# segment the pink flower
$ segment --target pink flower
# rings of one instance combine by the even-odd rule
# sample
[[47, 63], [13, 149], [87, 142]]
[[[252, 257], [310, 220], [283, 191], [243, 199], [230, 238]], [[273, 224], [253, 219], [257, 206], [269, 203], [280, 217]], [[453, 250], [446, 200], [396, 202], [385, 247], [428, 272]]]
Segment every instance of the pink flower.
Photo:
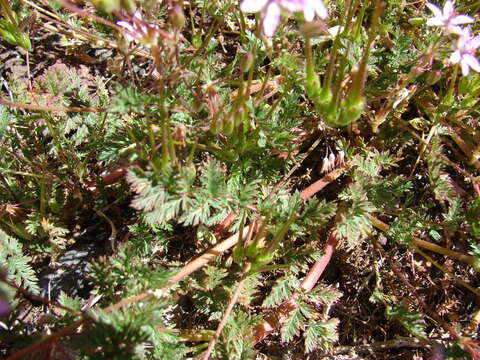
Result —
[[450, 61], [453, 63], [460, 63], [463, 75], [466, 76], [470, 73], [470, 68], [480, 73], [480, 62], [475, 56], [476, 49], [480, 47], [480, 35], [474, 37], [471, 33], [471, 30], [468, 28], [464, 28], [460, 34], [457, 44], [456, 50], [451, 54]]
[[327, 18], [328, 14], [327, 9], [322, 0], [243, 0], [239, 8], [244, 12], [261, 12], [262, 18], [262, 26], [264, 34], [269, 37], [272, 37], [280, 21], [281, 15], [283, 13], [288, 15], [295, 12], [303, 12], [305, 20], [309, 22], [314, 20], [316, 15], [323, 19]]
[[134, 41], [139, 43], [143, 43], [149, 46], [156, 45], [158, 39], [159, 33], [159, 28], [157, 24], [148, 23], [144, 21], [140, 12], [136, 11], [133, 15], [129, 15], [130, 18], [129, 21], [117, 21], [117, 25], [127, 30], [124, 34], [125, 38], [129, 41]]
[[471, 23], [475, 22], [472, 17], [465, 15], [457, 15], [454, 10], [453, 1], [447, 0], [443, 8], [443, 12], [439, 7], [431, 3], [426, 4], [429, 9], [434, 13], [434, 17], [427, 20], [427, 25], [432, 26], [437, 26], [444, 27], [447, 33], [461, 34], [462, 29], [459, 25]]

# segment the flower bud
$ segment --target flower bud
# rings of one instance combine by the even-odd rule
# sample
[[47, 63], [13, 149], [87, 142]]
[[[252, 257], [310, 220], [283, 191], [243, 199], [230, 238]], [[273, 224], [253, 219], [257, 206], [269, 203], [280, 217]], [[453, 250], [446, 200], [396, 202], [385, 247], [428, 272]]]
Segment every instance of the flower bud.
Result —
[[319, 36], [323, 33], [325, 32], [326, 28], [325, 23], [322, 21], [314, 21], [312, 22], [306, 22], [300, 25], [299, 29], [302, 35], [306, 38], [311, 38]]
[[415, 18], [411, 18], [408, 20], [409, 24], [413, 25], [414, 26], [423, 26], [421, 25], [425, 24], [425, 19], [421, 17], [417, 17]]
[[243, 55], [240, 64], [240, 68], [243, 73], [247, 73], [250, 69], [254, 61], [254, 58], [252, 53], [251, 52], [247, 52], [247, 53]]
[[227, 116], [229, 117], [224, 118], [222, 122], [222, 131], [226, 136], [230, 136], [233, 132], [235, 127], [235, 119], [231, 116]]
[[186, 20], [183, 10], [181, 6], [177, 4], [175, 4], [171, 10], [170, 14], [170, 18], [172, 23], [176, 28], [181, 29], [185, 26]]
[[441, 71], [437, 70], [432, 70], [428, 72], [427, 72], [425, 80], [428, 85], [432, 85], [436, 83], [441, 79], [442, 75], [443, 75]]

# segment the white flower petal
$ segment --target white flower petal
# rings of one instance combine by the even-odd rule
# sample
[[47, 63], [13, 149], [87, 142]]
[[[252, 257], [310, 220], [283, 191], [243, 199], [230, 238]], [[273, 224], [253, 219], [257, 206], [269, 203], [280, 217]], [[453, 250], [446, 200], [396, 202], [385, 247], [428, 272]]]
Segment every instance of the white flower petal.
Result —
[[475, 70], [475, 71], [480, 72], [480, 63], [476, 57], [470, 54], [465, 54], [463, 57], [464, 62], [470, 67]]
[[267, 4], [269, 0], [245, 0], [240, 4], [240, 8], [242, 12], [253, 13], [261, 11]]
[[461, 55], [460, 51], [456, 50], [456, 51], [452, 53], [450, 57], [450, 61], [453, 63], [459, 63], [461, 59]]
[[461, 63], [461, 67], [463, 76], [467, 76], [469, 74], [470, 70], [468, 63], [466, 61], [462, 60]]
[[134, 29], [131, 24], [125, 21], [117, 21], [116, 24], [128, 30], [129, 31], [133, 32], [134, 30]]
[[427, 3], [426, 5], [432, 12], [436, 18], [443, 18], [443, 14], [439, 7], [438, 7], [432, 3]]
[[426, 24], [429, 26], [444, 26], [445, 23], [444, 22], [442, 19], [436, 17], [428, 19]]
[[471, 39], [468, 43], [468, 47], [470, 51], [473, 51], [480, 47], [480, 35], [477, 36]]
[[451, 24], [456, 25], [472, 23], [475, 21], [474, 18], [471, 17], [466, 15], [458, 15], [451, 19]]
[[263, 29], [266, 36], [269, 37], [273, 36], [274, 33], [277, 27], [280, 20], [281, 9], [280, 8], [277, 4], [278, 3], [273, 2], [268, 5], [263, 20]]
[[308, 22], [310, 22], [314, 20], [315, 14], [315, 10], [311, 4], [306, 4], [303, 10], [305, 20]]
[[326, 19], [328, 16], [328, 10], [322, 0], [311, 0], [311, 3], [317, 15], [322, 19]]
[[445, 3], [443, 10], [443, 17], [446, 19], [448, 19], [452, 17], [454, 10], [453, 2], [451, 0], [447, 0]]

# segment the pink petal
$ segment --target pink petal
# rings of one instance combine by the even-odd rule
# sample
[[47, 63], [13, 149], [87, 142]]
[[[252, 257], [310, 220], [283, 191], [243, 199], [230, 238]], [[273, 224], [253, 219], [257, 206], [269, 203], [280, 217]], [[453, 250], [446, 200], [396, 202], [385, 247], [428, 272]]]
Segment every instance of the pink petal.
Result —
[[117, 21], [116, 24], [128, 30], [129, 31], [133, 32], [134, 30], [134, 29], [131, 24], [125, 21]]
[[472, 23], [475, 21], [472, 17], [465, 15], [458, 15], [451, 19], [451, 24], [456, 25], [471, 23]]
[[447, 32], [455, 34], [460, 35], [462, 34], [463, 30], [461, 27], [453, 25], [450, 25], [446, 27]]
[[432, 12], [436, 18], [443, 18], [443, 14], [441, 10], [435, 5], [431, 3], [427, 3], [426, 5]]
[[317, 15], [322, 19], [326, 19], [328, 16], [328, 10], [322, 0], [311, 0], [311, 3]]
[[468, 42], [468, 46], [471, 51], [475, 50], [480, 47], [480, 35], [479, 35], [475, 37]]
[[435, 17], [427, 20], [427, 25], [430, 26], [443, 26], [445, 25], [444, 20], [437, 17]]
[[452, 17], [454, 10], [453, 2], [451, 0], [447, 0], [445, 3], [443, 10], [443, 17], [446, 19], [448, 19]]
[[469, 74], [470, 70], [468, 63], [466, 61], [462, 60], [461, 63], [462, 72], [463, 76], [467, 76]]
[[261, 11], [267, 4], [269, 0], [245, 0], [240, 4], [240, 8], [242, 12], [254, 13], [257, 12]]
[[453, 63], [459, 63], [461, 59], [461, 55], [460, 51], [456, 50], [456, 51], [452, 53], [450, 57], [450, 61]]
[[314, 20], [315, 14], [315, 9], [310, 4], [306, 4], [303, 10], [304, 14], [304, 17], [307, 22], [310, 22]]
[[274, 33], [277, 27], [280, 20], [281, 9], [280, 8], [275, 2], [271, 2], [268, 6], [263, 19], [263, 29], [266, 36], [269, 37], [273, 36]]
[[307, 5], [304, 0], [280, 0], [280, 7], [290, 12], [296, 12], [304, 10], [305, 6], [307, 6]]
[[465, 54], [463, 58], [465, 63], [473, 69], [478, 72], [480, 72], [480, 63], [476, 57], [470, 54]]

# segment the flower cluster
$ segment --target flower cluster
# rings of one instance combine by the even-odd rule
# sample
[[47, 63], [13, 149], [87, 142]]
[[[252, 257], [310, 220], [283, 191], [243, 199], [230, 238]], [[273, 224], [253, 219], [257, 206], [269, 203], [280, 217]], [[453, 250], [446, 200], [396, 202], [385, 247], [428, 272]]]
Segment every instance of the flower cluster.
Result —
[[326, 7], [322, 0], [243, 0], [239, 8], [244, 12], [250, 12], [252, 13], [261, 12], [263, 33], [268, 37], [272, 37], [279, 23], [282, 14], [290, 15], [292, 13], [299, 12], [303, 12], [304, 17], [307, 22], [313, 21], [316, 15], [322, 19], [326, 19], [328, 15], [328, 12]]
[[427, 3], [428, 8], [432, 11], [434, 17], [427, 20], [427, 25], [432, 26], [437, 26], [442, 27], [447, 34], [453, 34], [458, 36], [455, 50], [450, 57], [450, 61], [455, 64], [459, 63], [461, 67], [463, 76], [469, 75], [470, 68], [480, 73], [480, 63], [475, 56], [475, 52], [480, 46], [480, 36], [473, 36], [470, 28], [462, 28], [461, 25], [472, 23], [475, 21], [472, 17], [465, 15], [457, 14], [454, 10], [453, 1], [447, 0], [444, 5], [443, 10], [431, 3]]
[[144, 44], [148, 46], [153, 46], [157, 44], [158, 38], [160, 34], [160, 30], [158, 25], [146, 22], [142, 17], [140, 12], [136, 11], [133, 15], [129, 15], [129, 21], [117, 21], [117, 25], [127, 30], [124, 34], [125, 38], [129, 41], [133, 41]]
[[332, 152], [331, 151], [330, 155], [326, 154], [322, 162], [322, 166], [320, 172], [322, 173], [326, 173], [331, 171], [336, 168], [335, 167], [344, 165], [345, 159], [345, 154], [343, 151], [339, 151], [337, 156]]

